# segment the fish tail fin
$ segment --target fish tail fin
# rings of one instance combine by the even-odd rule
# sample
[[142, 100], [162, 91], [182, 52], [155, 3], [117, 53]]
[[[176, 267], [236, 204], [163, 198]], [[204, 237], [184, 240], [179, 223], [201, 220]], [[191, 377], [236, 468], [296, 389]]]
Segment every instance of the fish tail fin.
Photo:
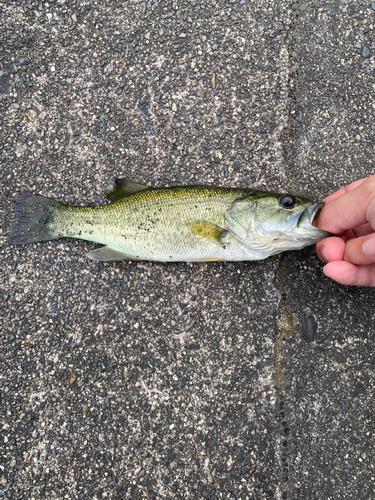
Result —
[[62, 235], [55, 235], [53, 231], [53, 221], [54, 215], [57, 209], [64, 205], [56, 201], [39, 195], [35, 195], [26, 191], [22, 191], [14, 200], [15, 208], [16, 220], [11, 229], [11, 233], [9, 241], [11, 245], [21, 245], [41, 241], [45, 241], [59, 238]]

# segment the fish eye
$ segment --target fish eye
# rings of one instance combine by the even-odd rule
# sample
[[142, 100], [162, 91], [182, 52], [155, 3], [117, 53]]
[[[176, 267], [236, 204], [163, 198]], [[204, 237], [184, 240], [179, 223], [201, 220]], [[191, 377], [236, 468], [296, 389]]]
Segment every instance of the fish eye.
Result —
[[296, 199], [293, 196], [289, 195], [285, 195], [287, 196], [283, 196], [279, 201], [279, 205], [283, 208], [288, 209], [294, 208], [298, 203]]

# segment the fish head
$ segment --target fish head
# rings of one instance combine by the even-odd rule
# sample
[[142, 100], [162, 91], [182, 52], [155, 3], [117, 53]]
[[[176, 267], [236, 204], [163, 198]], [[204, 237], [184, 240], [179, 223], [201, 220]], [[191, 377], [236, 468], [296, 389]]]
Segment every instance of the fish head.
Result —
[[319, 229], [312, 224], [324, 206], [324, 202], [316, 202], [290, 194], [282, 194], [253, 191], [251, 194], [235, 202], [232, 207], [225, 215], [228, 230], [241, 244], [246, 246], [253, 251], [259, 252], [262, 256], [261, 258], [287, 250], [301, 249], [330, 235], [328, 232]]

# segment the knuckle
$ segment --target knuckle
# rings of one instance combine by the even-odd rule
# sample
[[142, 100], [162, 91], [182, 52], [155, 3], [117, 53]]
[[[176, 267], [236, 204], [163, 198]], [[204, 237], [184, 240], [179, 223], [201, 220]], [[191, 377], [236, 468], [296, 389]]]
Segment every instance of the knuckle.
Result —
[[366, 219], [374, 229], [375, 227], [375, 175], [366, 180], [363, 184], [363, 197], [366, 201], [366, 207], [367, 205], [366, 214]]

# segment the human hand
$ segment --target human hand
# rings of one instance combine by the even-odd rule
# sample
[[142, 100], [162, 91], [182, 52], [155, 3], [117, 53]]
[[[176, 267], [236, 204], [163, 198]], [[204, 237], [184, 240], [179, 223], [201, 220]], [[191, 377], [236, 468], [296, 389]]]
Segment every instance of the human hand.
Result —
[[326, 204], [315, 222], [315, 226], [340, 236], [329, 237], [317, 243], [316, 248], [317, 253], [321, 260], [327, 263], [323, 270], [325, 275], [344, 285], [375, 286], [375, 175], [367, 178], [358, 180], [332, 194], [325, 199]]

